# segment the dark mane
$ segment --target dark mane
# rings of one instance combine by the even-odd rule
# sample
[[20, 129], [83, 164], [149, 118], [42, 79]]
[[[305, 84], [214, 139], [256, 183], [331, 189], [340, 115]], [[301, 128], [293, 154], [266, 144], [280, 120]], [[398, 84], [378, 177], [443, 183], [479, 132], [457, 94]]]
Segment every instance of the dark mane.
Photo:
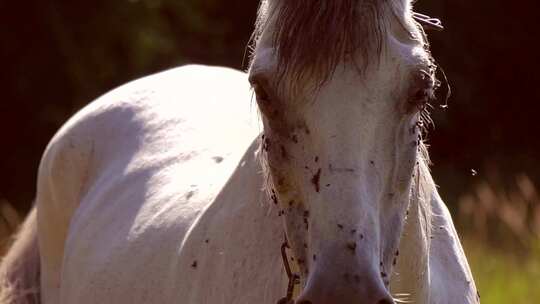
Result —
[[[308, 77], [315, 80], [319, 85], [325, 82], [335, 71], [339, 63], [344, 61], [353, 62], [361, 73], [369, 65], [368, 58], [378, 58], [384, 47], [383, 38], [386, 28], [383, 14], [385, 9], [393, 10], [392, 0], [275, 0], [272, 10], [267, 12], [266, 3], [262, 3], [256, 34], [260, 35], [271, 19], [274, 30], [272, 39], [277, 51], [279, 79], [285, 77], [294, 80], [298, 80]], [[362, 56], [356, 57], [359, 51]]]

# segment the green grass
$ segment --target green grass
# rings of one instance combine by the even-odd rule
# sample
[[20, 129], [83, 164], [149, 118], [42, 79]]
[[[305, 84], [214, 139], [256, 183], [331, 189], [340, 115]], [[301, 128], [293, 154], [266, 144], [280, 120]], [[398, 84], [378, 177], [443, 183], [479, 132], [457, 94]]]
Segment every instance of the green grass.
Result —
[[486, 304], [527, 304], [540, 303], [540, 250], [534, 250], [531, 253], [520, 255], [510, 250], [495, 249], [489, 248], [474, 240], [467, 240], [464, 245], [477, 287], [481, 295], [481, 303]]

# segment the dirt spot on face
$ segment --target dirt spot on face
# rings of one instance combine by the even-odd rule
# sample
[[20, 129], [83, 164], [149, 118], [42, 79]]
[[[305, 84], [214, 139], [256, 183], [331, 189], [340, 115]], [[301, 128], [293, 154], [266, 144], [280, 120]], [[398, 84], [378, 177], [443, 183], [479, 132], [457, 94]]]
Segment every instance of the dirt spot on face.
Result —
[[280, 147], [280, 150], [282, 159], [287, 160], [288, 160], [289, 156], [288, 157], [288, 153], [286, 149], [282, 144]]
[[350, 242], [346, 244], [347, 248], [347, 249], [354, 253], [355, 251], [357, 246], [356, 242]]
[[320, 183], [321, 169], [319, 168], [315, 175], [312, 177], [311, 182], [314, 185], [316, 192], [320, 192]]
[[271, 197], [271, 199], [275, 206], [276, 205], [278, 204], [278, 200], [276, 194], [272, 194]]

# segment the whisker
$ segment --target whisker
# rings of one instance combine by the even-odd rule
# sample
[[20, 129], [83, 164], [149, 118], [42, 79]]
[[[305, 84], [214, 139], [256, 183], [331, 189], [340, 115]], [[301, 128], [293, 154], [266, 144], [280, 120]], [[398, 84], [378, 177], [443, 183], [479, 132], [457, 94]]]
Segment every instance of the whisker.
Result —
[[392, 300], [396, 303], [412, 303], [412, 301], [408, 300], [401, 299], [395, 298]]
[[407, 293], [397, 293], [392, 295], [394, 303], [412, 303], [412, 301], [410, 299], [411, 294]]

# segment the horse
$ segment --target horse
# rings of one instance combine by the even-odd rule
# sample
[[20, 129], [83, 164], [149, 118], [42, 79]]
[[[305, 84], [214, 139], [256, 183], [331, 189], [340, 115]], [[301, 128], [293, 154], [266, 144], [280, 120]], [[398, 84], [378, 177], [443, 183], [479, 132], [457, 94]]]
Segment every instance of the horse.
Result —
[[223, 303], [370, 304], [407, 303], [462, 304], [479, 303], [479, 296], [450, 214], [442, 200], [430, 175], [427, 149], [422, 139], [428, 118], [428, 105], [437, 87], [436, 69], [422, 23], [436, 27], [440, 24], [413, 12], [411, 0], [366, 0], [310, 1], [264, 0], [260, 3], [248, 73], [221, 67], [193, 65], [176, 68], [128, 83], [102, 96], [75, 114], [54, 136], [44, 152], [38, 172], [35, 207], [28, 216], [0, 267], [1, 303], [151, 303], [216, 304]]

